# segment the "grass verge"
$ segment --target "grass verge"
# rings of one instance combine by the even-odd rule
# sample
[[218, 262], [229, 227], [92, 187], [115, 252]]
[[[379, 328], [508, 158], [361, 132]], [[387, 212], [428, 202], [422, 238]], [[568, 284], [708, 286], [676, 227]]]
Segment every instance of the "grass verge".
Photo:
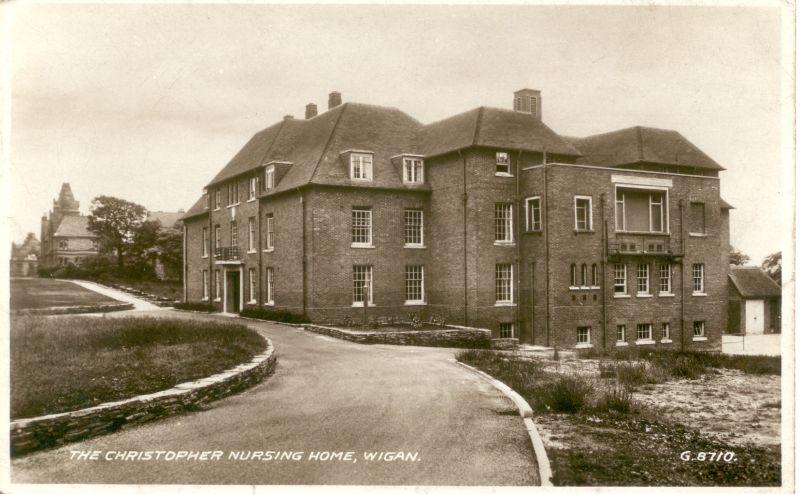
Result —
[[240, 324], [169, 319], [141, 318], [21, 317], [12, 319], [10, 339], [11, 357], [11, 419], [24, 418], [74, 410], [170, 388], [176, 384], [208, 376], [236, 366], [264, 350], [267, 344], [257, 333]]
[[246, 308], [240, 312], [240, 316], [258, 319], [295, 324], [309, 323], [311, 321], [304, 315], [282, 310], [276, 310], [257, 308]]
[[[508, 385], [526, 399], [533, 409], [558, 432], [559, 447], [547, 447], [554, 474], [554, 485], [597, 486], [780, 486], [781, 465], [780, 447], [742, 446], [729, 444], [689, 429], [684, 425], [667, 421], [633, 399], [630, 388], [674, 376], [653, 362], [620, 362], [600, 367], [600, 377], [617, 377], [611, 386], [598, 379], [548, 371], [541, 361], [520, 358], [512, 354], [483, 350], [467, 350], [456, 353], [456, 359], [480, 369]], [[695, 362], [676, 364], [677, 369], [694, 368]], [[716, 458], [727, 452], [730, 461]], [[708, 460], [711, 452], [720, 454]]]
[[49, 279], [31, 278], [27, 279], [19, 278], [12, 278], [10, 283], [11, 293], [10, 305], [13, 310], [28, 309], [38, 309], [54, 307], [85, 306], [98, 305], [119, 302], [113, 299], [84, 288], [69, 281]]

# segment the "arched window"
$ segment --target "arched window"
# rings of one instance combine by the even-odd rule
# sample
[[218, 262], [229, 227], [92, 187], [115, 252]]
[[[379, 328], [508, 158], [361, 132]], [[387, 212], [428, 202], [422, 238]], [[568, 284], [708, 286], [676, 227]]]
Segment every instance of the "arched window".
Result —
[[586, 264], [582, 264], [581, 269], [581, 286], [585, 287], [586, 285], [587, 287], [588, 279], [588, 271], [587, 266]]
[[599, 286], [599, 284], [598, 269], [597, 264], [592, 264], [592, 286]]
[[578, 277], [577, 268], [576, 264], [571, 264], [570, 269], [570, 280], [571, 278], [570, 286], [574, 287], [579, 285], [578, 284]]

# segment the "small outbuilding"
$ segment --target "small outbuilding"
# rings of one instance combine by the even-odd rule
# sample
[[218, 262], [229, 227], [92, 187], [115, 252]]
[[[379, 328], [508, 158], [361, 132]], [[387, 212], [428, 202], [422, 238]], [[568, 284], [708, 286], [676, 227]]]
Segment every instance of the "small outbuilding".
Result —
[[729, 323], [728, 332], [735, 334], [751, 334], [781, 333], [781, 288], [768, 274], [758, 267], [732, 267], [729, 276]]

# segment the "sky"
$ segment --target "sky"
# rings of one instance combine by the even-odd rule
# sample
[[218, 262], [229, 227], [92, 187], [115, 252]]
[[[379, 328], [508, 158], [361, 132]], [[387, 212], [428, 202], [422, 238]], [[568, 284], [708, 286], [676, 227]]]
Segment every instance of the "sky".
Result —
[[290, 114], [302, 119], [305, 105], [312, 101], [325, 110], [329, 91], [341, 91], [344, 100], [398, 107], [425, 124], [480, 106], [511, 108], [513, 90], [525, 87], [541, 89], [544, 122], [561, 135], [582, 136], [638, 125], [676, 129], [726, 169], [721, 175], [722, 198], [735, 206], [731, 216], [732, 244], [757, 261], [778, 249], [790, 223], [781, 173], [781, 83], [794, 75], [794, 67], [782, 67], [780, 10], [773, 8], [642, 6], [497, 6], [321, 5], [97, 4], [14, 4], [3, 12], [11, 17], [10, 208], [7, 219], [12, 240], [21, 241], [29, 230], [39, 234], [39, 218], [48, 211], [63, 182], [69, 182], [85, 213], [93, 197], [103, 194], [126, 198], [153, 210], [187, 209], [199, 198], [203, 187], [255, 133]]

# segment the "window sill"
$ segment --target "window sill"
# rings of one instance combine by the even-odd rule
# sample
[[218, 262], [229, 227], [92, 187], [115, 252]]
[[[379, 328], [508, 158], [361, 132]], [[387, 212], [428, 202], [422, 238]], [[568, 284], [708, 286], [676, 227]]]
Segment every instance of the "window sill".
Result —
[[238, 202], [237, 203], [231, 204], [226, 206], [226, 208], [230, 208], [238, 206], [242, 203]]
[[692, 339], [692, 341], [707, 341], [707, 337], [703, 336], [694, 336]]
[[274, 248], [270, 248], [268, 249], [263, 249], [263, 252], [269, 253], [270, 252], [274, 252]]
[[274, 301], [269, 301], [271, 302], [266, 302], [262, 305], [271, 306], [275, 306]]
[[374, 249], [375, 247], [374, 245], [360, 244], [351, 244], [351, 248], [366, 249]]
[[670, 292], [659, 292], [658, 295], [659, 298], [662, 298], [675, 297], [675, 294]]
[[351, 176], [350, 180], [357, 182], [372, 182], [372, 179], [370, 178], [352, 178]]
[[208, 297], [204, 297], [200, 299], [202, 300], [200, 301], [206, 302], [210, 299]]
[[618, 341], [615, 346], [619, 347], [623, 347], [628, 346], [628, 342], [622, 341]]
[[652, 294], [646, 293], [637, 293], [636, 296], [636, 298], [652, 298], [653, 296]]
[[257, 305], [257, 300], [250, 300], [245, 303], [248, 305]]
[[527, 230], [523, 233], [528, 234], [542, 234], [543, 230], [540, 228], [540, 229], [531, 230]]
[[419, 186], [424, 185], [424, 182], [422, 181], [415, 182], [407, 181], [403, 181], [403, 185], [408, 186]]
[[425, 249], [426, 247], [425, 245], [417, 244], [404, 244], [404, 248], [411, 249]]
[[512, 307], [516, 306], [516, 304], [512, 302], [496, 302], [494, 305], [494, 307]]
[[[363, 302], [354, 302], [351, 306], [351, 307], [364, 308], [364, 306]], [[373, 303], [368, 303], [367, 307], [374, 307], [377, 306]]]
[[212, 301], [217, 302], [221, 302], [221, 298], [216, 298]]
[[255, 202], [256, 198], [254, 197], [250, 198], [246, 201], [248, 203]]
[[698, 238], [708, 237], [708, 234], [706, 233], [694, 233], [690, 232], [689, 235], [689, 237], [693, 237]]
[[213, 211], [220, 211], [221, 209], [222, 208], [218, 206], [214, 208]]
[[405, 301], [404, 304], [406, 306], [424, 306], [428, 304], [424, 301]]
[[493, 245], [497, 246], [501, 246], [512, 247], [516, 245], [513, 241], [494, 241]]
[[665, 344], [670, 343], [672, 343], [672, 340], [670, 339], [661, 339], [660, 342], [661, 343]]
[[692, 296], [699, 297], [706, 297], [707, 295], [707, 293], [703, 292], [694, 292], [693, 291]]
[[593, 344], [589, 343], [579, 343], [575, 345], [575, 347], [576, 349], [593, 348]]
[[646, 339], [648, 340], [636, 340], [636, 345], [654, 345], [655, 343], [655, 341], [651, 339]]
[[500, 177], [509, 178], [513, 178], [514, 176], [513, 174], [504, 172], [495, 172], [495, 176]]
[[615, 230], [615, 234], [626, 235], [630, 235], [653, 236], [662, 236], [666, 237], [670, 236], [670, 232], [661, 232], [657, 231], [651, 232], [639, 231], [635, 231]]
[[591, 229], [575, 229], [573, 230], [574, 234], [582, 234], [595, 233], [595, 230]]
[[631, 298], [631, 296], [627, 294], [614, 294], [613, 298], [620, 299], [627, 299]]
[[206, 259], [210, 256], [206, 255], [202, 255], [201, 257], [202, 259]]
[[245, 253], [250, 254], [256, 254], [257, 252], [257, 250], [249, 250]]

